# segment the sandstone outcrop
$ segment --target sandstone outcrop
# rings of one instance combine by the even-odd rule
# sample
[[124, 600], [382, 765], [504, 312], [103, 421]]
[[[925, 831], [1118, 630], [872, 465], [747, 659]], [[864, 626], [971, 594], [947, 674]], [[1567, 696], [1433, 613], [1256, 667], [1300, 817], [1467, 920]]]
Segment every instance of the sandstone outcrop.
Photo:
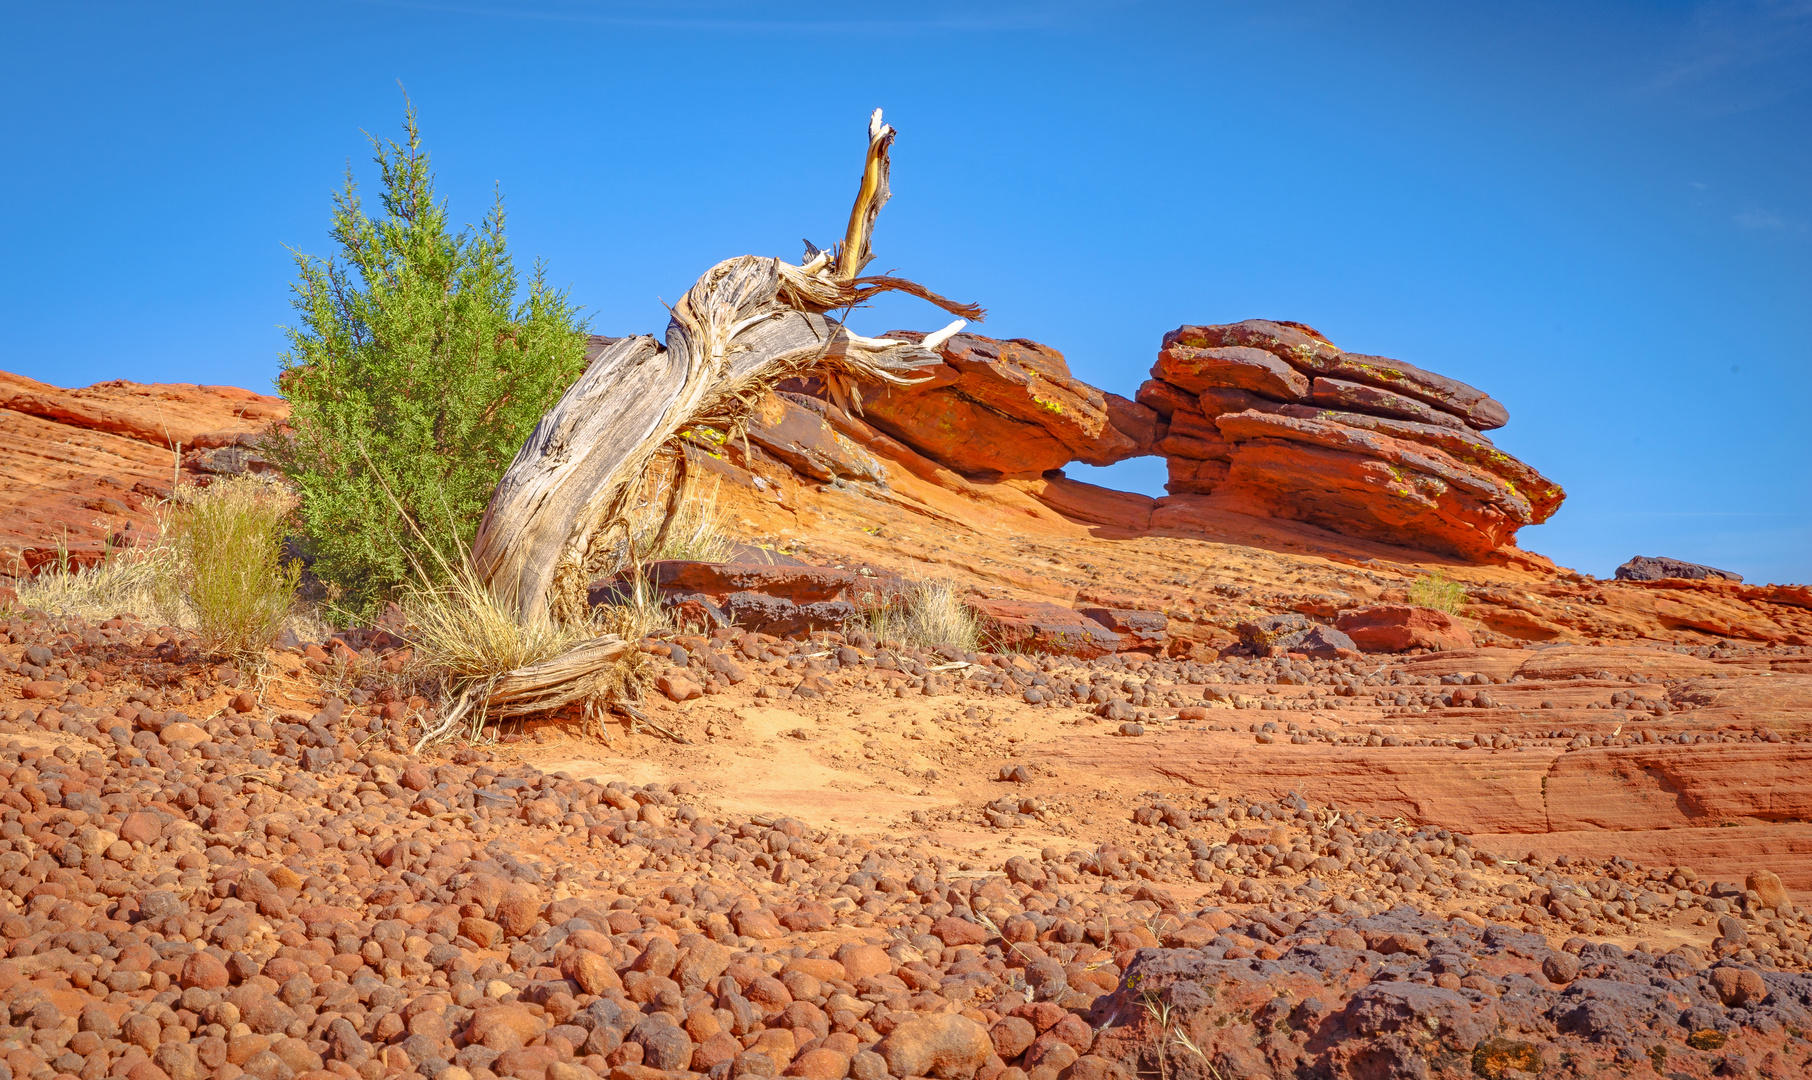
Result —
[[[23, 614], [0, 623], [0, 818], [0, 925], [12, 1075], [194, 1080], [257, 1076], [659, 1080], [662, 1076], [1047, 1078], [1463, 1072], [1507, 1076], [1566, 1060], [1601, 1071], [1666, 1050], [1668, 1067], [1709, 1076], [1723, 1054], [1768, 1077], [1803, 1071], [1808, 979], [1806, 896], [1812, 885], [1812, 657], [1793, 644], [1746, 649], [1692, 625], [1740, 628], [1756, 642], [1812, 630], [1804, 590], [1716, 581], [1596, 582], [1537, 561], [1462, 566], [1283, 519], [1207, 509], [1194, 533], [1151, 529], [1149, 502], [1049, 476], [990, 483], [967, 477], [805, 393], [689, 462], [722, 481], [719, 504], [734, 532], [792, 552], [653, 568], [662, 590], [715, 605], [837, 605], [888, 575], [952, 580], [992, 617], [1002, 651], [957, 655], [817, 633], [809, 623], [720, 626], [641, 642], [653, 679], [644, 725], [532, 719], [483, 744], [418, 758], [401, 752], [435, 707], [390, 678], [402, 643], [342, 637], [275, 653], [261, 698], [177, 633], [123, 618], [95, 625]], [[1301, 655], [1339, 627], [1425, 629], [1405, 590], [1435, 568], [1467, 587], [1466, 626], [1517, 628], [1538, 650], [1480, 628], [1480, 646], [1407, 656]], [[1227, 648], [1245, 623], [1267, 656]]]
[[734, 626], [781, 636], [797, 636], [816, 630], [838, 630], [858, 613], [858, 603], [897, 595], [905, 584], [895, 576], [805, 565], [798, 560], [753, 548], [739, 552], [736, 560], [723, 562], [664, 560], [644, 565], [640, 584], [628, 570], [610, 580], [594, 583], [588, 592], [591, 605], [631, 603], [638, 586], [652, 588], [662, 606], [674, 613], [679, 624], [710, 630]]
[[94, 563], [111, 548], [132, 546], [156, 535], [156, 501], [168, 496], [178, 479], [191, 481], [259, 466], [254, 450], [258, 433], [288, 415], [286, 402], [234, 387], [113, 381], [71, 391], [0, 371], [0, 574], [17, 574], [67, 555], [74, 564]]
[[[861, 390], [861, 409], [865, 420], [914, 449], [966, 475], [975, 477], [1036, 476], [1075, 461], [1098, 466], [1152, 453], [1161, 430], [1153, 409], [1099, 390], [1073, 377], [1061, 352], [1027, 339], [1001, 340], [960, 333], [942, 345], [943, 367], [934, 370], [930, 379], [908, 387], [865, 386]], [[917, 340], [924, 335], [894, 331], [888, 337]]]
[[1343, 352], [1311, 328], [1295, 323], [1249, 320], [1229, 325], [1180, 327], [1166, 336], [1151, 376], [1136, 396], [1169, 424], [1157, 446], [1167, 459], [1173, 503], [1191, 496], [1214, 496], [1218, 505], [1248, 513], [1298, 519], [1338, 532], [1481, 561], [1513, 544], [1517, 529], [1547, 520], [1565, 497], [1560, 487], [1492, 444], [1481, 432], [1507, 423], [1507, 410], [1480, 390], [1396, 360]]

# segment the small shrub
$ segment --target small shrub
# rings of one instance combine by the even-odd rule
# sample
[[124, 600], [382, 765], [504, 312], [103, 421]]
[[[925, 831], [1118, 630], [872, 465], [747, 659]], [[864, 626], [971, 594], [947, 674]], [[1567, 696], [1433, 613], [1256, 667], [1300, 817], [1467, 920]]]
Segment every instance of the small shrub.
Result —
[[335, 200], [331, 235], [341, 255], [329, 261], [298, 253], [294, 301], [302, 325], [288, 329], [290, 344], [276, 388], [292, 405], [288, 434], [270, 440], [269, 453], [300, 491], [300, 514], [318, 576], [338, 589], [337, 603], [367, 617], [410, 586], [423, 565], [439, 573], [422, 537], [451, 534], [453, 550], [468, 548], [496, 484], [538, 420], [583, 369], [586, 337], [577, 309], [547, 284], [538, 265], [524, 296], [506, 242], [501, 197], [478, 228], [452, 233], [446, 204], [439, 200], [412, 109], [406, 110], [404, 143], [371, 140], [384, 185], [382, 218], [367, 215], [350, 175]]
[[1438, 571], [1418, 579], [1409, 587], [1409, 597], [1412, 604], [1458, 616], [1468, 599], [1465, 587], [1462, 583], [1448, 580]]
[[294, 507], [293, 496], [253, 476], [219, 480], [197, 492], [181, 492], [167, 522], [163, 538], [175, 556], [174, 572], [161, 580], [190, 614], [185, 624], [193, 628], [207, 652], [257, 667], [290, 616], [301, 567], [298, 561], [284, 559], [285, 526]]
[[975, 651], [981, 637], [978, 622], [955, 588], [947, 582], [916, 582], [895, 593], [871, 593], [857, 599], [858, 613], [849, 628], [864, 630], [877, 641], [896, 641], [909, 647], [931, 649], [946, 647], [964, 652]]

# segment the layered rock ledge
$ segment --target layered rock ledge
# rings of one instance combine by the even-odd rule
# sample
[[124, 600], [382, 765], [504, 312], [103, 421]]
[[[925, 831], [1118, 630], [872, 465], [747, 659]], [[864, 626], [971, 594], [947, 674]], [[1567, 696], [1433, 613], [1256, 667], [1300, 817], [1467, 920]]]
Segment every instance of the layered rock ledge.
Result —
[[[1482, 432], [1508, 423], [1507, 409], [1476, 388], [1393, 359], [1344, 352], [1311, 328], [1297, 323], [1251, 320], [1227, 325], [1184, 326], [1166, 335], [1149, 380], [1136, 395], [1169, 425], [1155, 447], [1167, 460], [1172, 496], [1215, 496], [1220, 509], [1305, 521], [1341, 533], [1478, 561], [1513, 542], [1518, 528], [1547, 521], [1565, 497], [1561, 487], [1495, 445]], [[1185, 516], [1190, 501], [1172, 498]]]

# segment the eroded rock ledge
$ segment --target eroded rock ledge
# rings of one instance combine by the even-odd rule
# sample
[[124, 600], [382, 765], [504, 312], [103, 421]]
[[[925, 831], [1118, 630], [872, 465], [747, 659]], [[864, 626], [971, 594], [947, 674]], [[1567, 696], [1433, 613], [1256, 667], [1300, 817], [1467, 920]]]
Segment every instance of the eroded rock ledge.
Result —
[[1508, 423], [1505, 406], [1476, 388], [1400, 361], [1345, 352], [1303, 324], [1251, 320], [1219, 326], [1184, 326], [1166, 335], [1149, 379], [1131, 400], [1094, 388], [1073, 377], [1061, 353], [1037, 342], [957, 334], [940, 350], [946, 364], [915, 387], [865, 387], [860, 418], [836, 408], [814, 383], [786, 386], [759, 415], [750, 437], [817, 479], [884, 480], [885, 471], [868, 450], [898, 459], [897, 446], [976, 482], [1036, 481], [1072, 462], [1103, 466], [1137, 456], [1162, 455], [1169, 465], [1169, 497], [1153, 503], [1152, 525], [1186, 524], [1214, 511], [1305, 521], [1341, 534], [1480, 562], [1513, 545], [1518, 528], [1547, 521], [1565, 498], [1560, 486], [1494, 444], [1483, 432]]
[[1309, 522], [1342, 533], [1479, 561], [1512, 542], [1519, 527], [1547, 521], [1565, 497], [1561, 487], [1496, 446], [1482, 432], [1508, 423], [1507, 409], [1480, 390], [1397, 360], [1344, 352], [1303, 324], [1249, 320], [1227, 325], [1181, 327], [1166, 335], [1151, 376], [1136, 396], [1169, 424], [1156, 447], [1168, 460], [1172, 496], [1215, 496], [1219, 508]]

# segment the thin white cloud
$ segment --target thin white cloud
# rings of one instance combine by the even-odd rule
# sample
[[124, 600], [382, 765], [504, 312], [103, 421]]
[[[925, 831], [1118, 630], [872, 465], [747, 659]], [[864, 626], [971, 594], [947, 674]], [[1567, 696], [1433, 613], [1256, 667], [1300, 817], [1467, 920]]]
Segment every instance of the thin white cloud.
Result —
[[1733, 220], [1744, 229], [1761, 231], [1788, 232], [1800, 231], [1800, 227], [1796, 222], [1772, 210], [1755, 208], [1734, 215]]
[[1670, 59], [1639, 88], [1648, 94], [1690, 93], [1695, 108], [1716, 113], [1735, 112], [1766, 106], [1812, 83], [1812, 0], [1711, 0], [1697, 6]]

